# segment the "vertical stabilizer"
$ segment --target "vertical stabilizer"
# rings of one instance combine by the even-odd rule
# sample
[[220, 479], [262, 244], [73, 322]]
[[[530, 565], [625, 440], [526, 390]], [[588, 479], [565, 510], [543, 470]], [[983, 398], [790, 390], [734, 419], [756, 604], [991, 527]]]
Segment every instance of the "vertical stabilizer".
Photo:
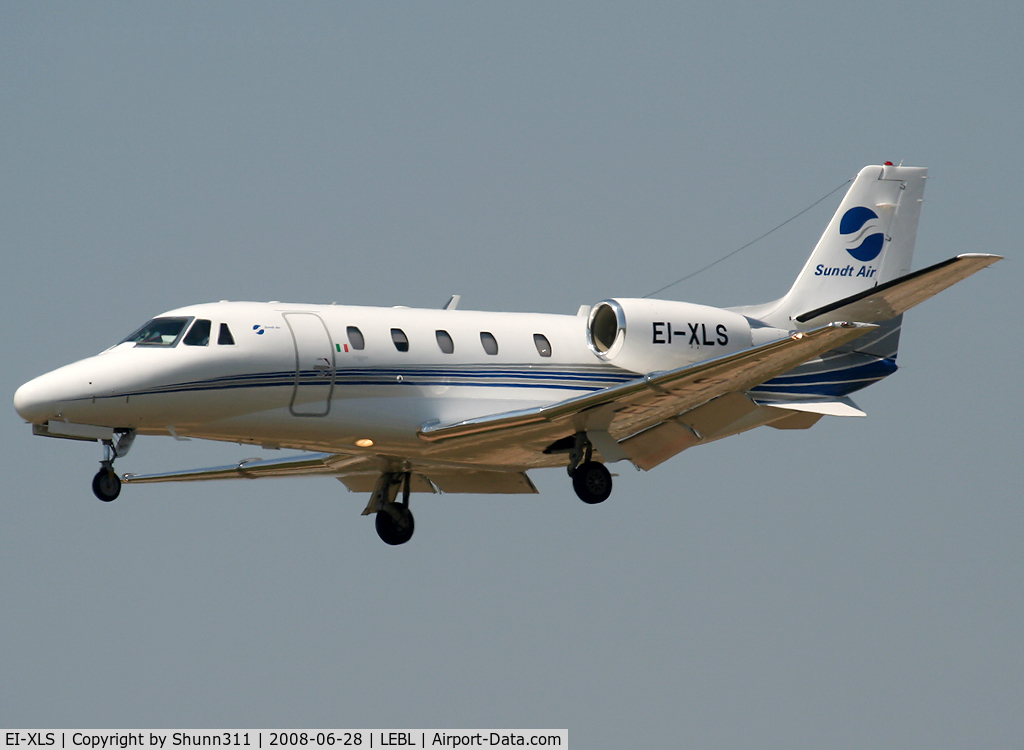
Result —
[[781, 329], [801, 327], [794, 319], [800, 314], [861, 292], [905, 274], [910, 271], [927, 172], [924, 167], [866, 166], [859, 173], [787, 295], [774, 303], [743, 311]]

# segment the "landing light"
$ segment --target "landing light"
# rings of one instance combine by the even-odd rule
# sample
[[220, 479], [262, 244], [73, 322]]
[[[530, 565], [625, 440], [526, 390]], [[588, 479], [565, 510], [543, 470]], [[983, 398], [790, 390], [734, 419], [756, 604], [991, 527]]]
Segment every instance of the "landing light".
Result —
[[364, 439], [359, 439], [355, 441], [355, 445], [362, 448], [367, 448], [373, 446], [374, 444], [373, 440], [366, 438], [362, 438]]

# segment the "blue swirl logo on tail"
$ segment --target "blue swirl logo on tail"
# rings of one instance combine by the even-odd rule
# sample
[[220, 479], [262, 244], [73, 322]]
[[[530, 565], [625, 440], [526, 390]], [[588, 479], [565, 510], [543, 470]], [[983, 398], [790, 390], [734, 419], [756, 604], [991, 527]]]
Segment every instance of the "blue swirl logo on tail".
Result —
[[859, 261], [866, 262], [874, 260], [881, 252], [885, 238], [883, 233], [875, 231], [878, 227], [872, 221], [878, 219], [878, 215], [872, 210], [866, 207], [855, 207], [848, 210], [842, 217], [839, 230], [847, 244], [846, 249], [849, 254]]

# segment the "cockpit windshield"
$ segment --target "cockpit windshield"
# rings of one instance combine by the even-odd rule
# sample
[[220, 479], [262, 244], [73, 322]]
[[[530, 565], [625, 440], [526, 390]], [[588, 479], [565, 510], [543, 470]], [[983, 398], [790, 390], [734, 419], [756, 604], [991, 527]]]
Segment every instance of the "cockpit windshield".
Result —
[[152, 319], [136, 331], [124, 339], [121, 343], [133, 342], [137, 345], [146, 346], [158, 346], [173, 347], [178, 341], [182, 333], [191, 319], [187, 317], [168, 317]]

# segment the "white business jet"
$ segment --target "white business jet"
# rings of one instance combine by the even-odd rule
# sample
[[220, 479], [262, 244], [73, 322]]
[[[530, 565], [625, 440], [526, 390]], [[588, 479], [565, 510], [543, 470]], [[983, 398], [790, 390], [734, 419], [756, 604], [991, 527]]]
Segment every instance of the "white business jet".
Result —
[[[588, 504], [608, 499], [613, 483], [605, 464], [625, 460], [647, 471], [686, 449], [764, 425], [782, 429], [807, 429], [823, 416], [864, 416], [848, 395], [893, 373], [904, 311], [1000, 259], [1000, 255], [964, 254], [912, 273], [910, 269], [927, 170], [886, 164], [861, 170], [789, 292], [773, 303], [725, 309], [657, 299], [608, 299], [569, 315], [458, 311], [458, 296], [437, 310], [246, 302], [200, 304], [165, 312], [102, 353], [38, 377], [17, 390], [13, 405], [37, 435], [102, 442], [104, 454], [92, 488], [101, 501], [115, 500], [123, 484], [320, 474], [337, 477], [349, 490], [371, 493], [364, 514], [376, 514], [376, 531], [388, 545], [408, 542], [415, 527], [408, 500], [412, 492], [537, 493], [526, 471], [540, 467], [566, 466], [577, 495]], [[113, 467], [139, 435], [167, 435], [309, 451], [303, 455], [194, 470], [118, 477]]]

